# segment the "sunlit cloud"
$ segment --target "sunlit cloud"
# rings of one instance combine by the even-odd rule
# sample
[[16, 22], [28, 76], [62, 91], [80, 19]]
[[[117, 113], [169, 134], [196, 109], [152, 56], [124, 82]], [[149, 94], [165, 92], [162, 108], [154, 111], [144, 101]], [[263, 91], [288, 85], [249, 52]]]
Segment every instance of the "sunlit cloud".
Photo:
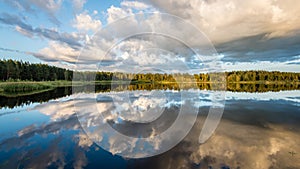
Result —
[[[73, 64], [77, 61], [83, 63], [76, 66], [81, 69], [97, 69], [97, 62], [104, 62], [99, 69], [110, 71], [127, 71], [122, 64], [135, 68], [143, 67], [147, 61], [152, 63], [152, 67], [163, 68], [157, 62], [164, 64], [169, 64], [164, 57], [168, 56], [168, 60], [172, 60], [173, 64], [182, 61], [190, 67], [194, 72], [203, 70], [211, 63], [190, 60], [192, 55], [184, 48], [180, 48], [170, 39], [162, 39], [136, 38], [123, 42], [123, 47], [118, 53], [111, 55], [106, 55], [109, 49], [121, 40], [121, 35], [132, 35], [142, 29], [147, 32], [153, 32], [157, 30], [172, 35], [180, 33], [185, 35], [178, 40], [195, 42], [186, 47], [194, 48], [199, 41], [195, 35], [188, 27], [178, 30], [178, 25], [169, 19], [165, 19], [156, 14], [160, 12], [166, 12], [182, 18], [193, 25], [208, 37], [222, 57], [217, 66], [223, 65], [225, 70], [248, 70], [260, 67], [251, 63], [265, 64], [269, 62], [269, 66], [265, 70], [300, 71], [297, 67], [298, 63], [292, 59], [300, 54], [299, 48], [300, 26], [298, 1], [292, 0], [287, 2], [266, 0], [244, 1], [237, 0], [227, 1], [216, 0], [200, 1], [196, 0], [186, 1], [176, 1], [172, 0], [160, 1], [156, 0], [142, 1], [123, 1], [119, 4], [115, 3], [102, 10], [95, 9], [91, 10], [87, 7], [90, 2], [74, 0], [65, 3], [61, 0], [44, 3], [38, 0], [30, 1], [14, 1], [7, 3], [15, 8], [21, 9], [29, 14], [44, 11], [54, 21], [56, 16], [66, 4], [71, 4], [75, 11], [70, 20], [64, 21], [64, 29], [43, 27], [39, 25], [35, 26], [24, 17], [9, 13], [3, 13], [0, 17], [0, 23], [13, 27], [15, 31], [26, 37], [32, 38], [39, 37], [47, 41], [48, 45], [37, 51], [28, 51], [34, 56], [48, 63], [65, 62]], [[125, 23], [116, 26], [113, 30], [98, 34], [92, 34], [102, 30], [107, 26], [125, 17], [129, 17]], [[149, 47], [154, 48], [171, 50], [170, 55], [164, 55], [153, 50], [143, 51]], [[148, 17], [140, 18], [130, 17], [134, 14]], [[154, 12], [151, 16], [148, 12]], [[121, 61], [127, 60], [126, 64]]]

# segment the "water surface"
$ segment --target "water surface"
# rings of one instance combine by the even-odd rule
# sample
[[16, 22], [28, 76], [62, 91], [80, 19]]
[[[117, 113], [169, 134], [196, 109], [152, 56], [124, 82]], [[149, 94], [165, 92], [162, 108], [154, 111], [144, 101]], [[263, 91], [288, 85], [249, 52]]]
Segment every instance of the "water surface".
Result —
[[[28, 97], [8, 98], [1, 97], [0, 122], [0, 168], [129, 168], [250, 168], [300, 168], [300, 94], [300, 90], [274, 92], [270, 91], [261, 93], [233, 92], [229, 91], [225, 92], [226, 103], [223, 116], [218, 127], [212, 136], [203, 144], [198, 144], [198, 138], [209, 110], [212, 105], [212, 95], [214, 91], [189, 89], [184, 91], [190, 97], [182, 99], [179, 91], [170, 89], [131, 90], [129, 98], [132, 107], [142, 113], [131, 113], [132, 109], [126, 109], [126, 105], [121, 102], [118, 111], [123, 113], [117, 115], [113, 113], [110, 98], [116, 98], [126, 91], [112, 91], [102, 86], [94, 96], [89, 92], [72, 93], [70, 88], [60, 88], [49, 92]], [[188, 135], [178, 144], [165, 153], [152, 157], [140, 159], [127, 159], [116, 155], [123, 151], [128, 151], [125, 145], [118, 147], [118, 140], [108, 133], [104, 134], [100, 129], [96, 131], [97, 136], [102, 135], [109, 145], [104, 149], [91, 140], [91, 133], [87, 133], [79, 122], [82, 116], [75, 113], [74, 104], [81, 101], [75, 99], [79, 95], [94, 98], [98, 111], [103, 112], [105, 121], [99, 121], [99, 124], [108, 123], [117, 131], [135, 138], [151, 138], [151, 134], [159, 134], [168, 128], [176, 120], [180, 106], [189, 103], [185, 100], [191, 100], [192, 106], [197, 107], [196, 121]], [[145, 147], [146, 152], [164, 145], [152, 140], [152, 145]], [[95, 119], [99, 115], [87, 114]], [[149, 109], [154, 110], [151, 115], [147, 114]], [[147, 126], [143, 123], [155, 121]], [[145, 121], [138, 121], [142, 115]], [[139, 146], [136, 144], [130, 143], [130, 146]], [[156, 97], [149, 98], [149, 93]]]

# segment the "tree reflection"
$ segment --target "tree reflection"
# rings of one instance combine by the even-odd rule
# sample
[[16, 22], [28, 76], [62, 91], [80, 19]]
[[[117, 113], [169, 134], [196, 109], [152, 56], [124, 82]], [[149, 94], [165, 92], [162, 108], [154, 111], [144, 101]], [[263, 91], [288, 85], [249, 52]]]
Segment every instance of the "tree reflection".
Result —
[[243, 82], [236, 83], [232, 83], [228, 82], [227, 84], [219, 83], [179, 83], [173, 82], [175, 83], [164, 83], [166, 84], [158, 83], [127, 84], [118, 84], [94, 85], [96, 86], [89, 85], [79, 86], [73, 87], [60, 87], [53, 90], [48, 91], [41, 93], [34, 94], [21, 96], [11, 97], [0, 96], [0, 108], [5, 107], [12, 108], [38, 102], [38, 103], [45, 102], [50, 100], [59, 98], [70, 95], [74, 93], [82, 92], [91, 93], [95, 92], [97, 93], [114, 91], [115, 92], [124, 91], [147, 90], [149, 91], [154, 90], [187, 90], [191, 89], [208, 90], [223, 90], [235, 92], [247, 92], [254, 93], [271, 92], [269, 91], [275, 92], [287, 90], [300, 90], [300, 84], [296, 83], [241, 83]]

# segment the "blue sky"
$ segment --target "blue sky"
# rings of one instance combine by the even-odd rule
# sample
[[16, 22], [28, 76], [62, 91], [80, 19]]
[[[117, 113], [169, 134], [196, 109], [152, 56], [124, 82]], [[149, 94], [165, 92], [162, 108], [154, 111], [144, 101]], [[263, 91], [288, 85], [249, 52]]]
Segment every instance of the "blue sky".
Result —
[[[97, 11], [98, 13], [95, 17], [101, 20], [105, 23], [105, 13], [106, 9], [113, 5], [118, 7], [121, 2], [117, 0], [109, 1], [83, 1], [84, 5], [81, 9], [74, 9], [74, 1], [62, 1], [59, 10], [55, 12], [54, 16], [60, 23], [58, 24], [52, 21], [49, 13], [47, 10], [37, 6], [29, 1], [10, 1], [0, 0], [0, 9], [1, 13], [0, 15], [7, 14], [18, 16], [34, 27], [41, 27], [60, 30], [58, 31], [63, 32], [73, 32], [77, 30], [71, 26], [73, 18], [77, 13], [82, 12], [92, 13], [93, 11]], [[15, 50], [23, 51], [36, 52], [46, 46], [49, 39], [45, 38], [37, 37], [31, 37], [25, 36], [16, 30], [16, 28], [10, 25], [0, 24], [0, 35], [1, 39], [0, 43], [0, 47]], [[32, 62], [43, 62], [43, 60], [27, 54], [15, 52], [11, 52], [1, 51], [1, 55], [0, 58], [5, 59], [9, 58], [19, 60], [24, 60]], [[24, 2], [25, 6], [29, 5], [31, 9], [24, 9], [24, 7], [18, 7], [20, 2]]]
[[[107, 29], [107, 26], [121, 18], [135, 14], [145, 14], [149, 12], [161, 13], [168, 13], [176, 16], [197, 27], [212, 43], [219, 54], [218, 58], [224, 70], [272, 70], [300, 72], [300, 20], [299, 16], [300, 10], [300, 2], [296, 0], [284, 1], [260, 0], [248, 0], [244, 1], [238, 0], [225, 1], [219, 0], [212, 1], [190, 0], [183, 1], [169, 0], [124, 1], [120, 0], [112, 1], [80, 0], [13, 0], [9, 1], [0, 0], [0, 59], [8, 59], [23, 60], [33, 62], [40, 62], [73, 69], [79, 54], [85, 64], [80, 65], [80, 68], [88, 67], [87, 63], [94, 63], [97, 59], [105, 63], [102, 70], [120, 70], [121, 61], [125, 63], [132, 62], [132, 67], [143, 67], [150, 63], [152, 67], [163, 67], [170, 65], [177, 65], [177, 61], [196, 64], [198, 60], [188, 61], [191, 57], [182, 51], [171, 52], [167, 53], [161, 52], [142, 52], [136, 53], [137, 49], [154, 48], [168, 48], [169, 41], [165, 44], [151, 44], [144, 38], [132, 39], [122, 43], [123, 47], [119, 46], [117, 54], [112, 54], [108, 57], [99, 55], [99, 50], [85, 51], [90, 54], [84, 57], [81, 52], [87, 46], [91, 49], [87, 44], [95, 39], [102, 40], [100, 45], [107, 47], [112, 44], [107, 36], [113, 37], [119, 33], [107, 35], [96, 32]], [[130, 20], [125, 24], [117, 24], [118, 28], [113, 31], [125, 32], [133, 28], [136, 23], [144, 24], [143, 29], [157, 29], [153, 25], [157, 27], [170, 21], [156, 20], [149, 16], [148, 20]], [[187, 32], [184, 27], [182, 32], [186, 41], [193, 38], [193, 33]], [[174, 27], [169, 30], [170, 34], [178, 30]], [[174, 58], [175, 62], [166, 63]], [[201, 71], [201, 65], [198, 69], [193, 71]], [[161, 23], [155, 25], [157, 21]]]

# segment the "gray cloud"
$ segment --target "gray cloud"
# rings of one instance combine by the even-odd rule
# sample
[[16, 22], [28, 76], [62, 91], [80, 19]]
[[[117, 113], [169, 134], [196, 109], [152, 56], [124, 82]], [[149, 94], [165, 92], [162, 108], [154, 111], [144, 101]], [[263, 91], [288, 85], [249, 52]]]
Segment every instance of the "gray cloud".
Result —
[[2, 1], [4, 2], [11, 6], [15, 8], [19, 11], [23, 11], [28, 12], [34, 15], [38, 15], [39, 12], [41, 12], [36, 10], [38, 9], [45, 13], [48, 17], [50, 21], [56, 25], [60, 25], [62, 23], [56, 18], [55, 14], [61, 7], [62, 3], [62, 0], [53, 0], [49, 1], [39, 0], [15, 0], [5, 1], [6, 0]]
[[33, 35], [52, 40], [60, 42], [65, 43], [74, 48], [77, 48], [81, 46], [80, 42], [79, 44], [80, 37], [71, 34], [65, 33], [60, 33], [54, 30], [49, 29], [45, 28], [34, 28], [30, 25], [22, 21], [19, 17], [15, 15], [11, 15], [6, 13], [2, 13], [0, 16], [0, 22], [1, 22], [8, 25], [15, 26], [20, 29], [21, 29], [23, 33], [25, 32], [29, 35]]
[[[132, 1], [125, 1], [121, 3], [120, 7], [110, 7], [106, 12], [107, 22], [111, 23], [125, 16], [132, 15], [137, 10], [141, 13], [158, 10], [176, 15], [180, 17], [193, 24], [207, 35], [209, 39], [213, 42], [218, 52], [224, 55], [220, 63], [224, 65], [228, 63], [233, 67], [240, 62], [246, 62], [250, 63], [264, 61], [269, 61], [275, 65], [279, 62], [287, 63], [293, 60], [295, 56], [300, 55], [300, 21], [298, 15], [300, 8], [296, 1], [292, 0], [287, 2], [262, 0], [246, 1], [234, 0], [230, 1], [210, 0], [203, 1], [193, 0], [185, 0], [181, 1], [167, 0], [163, 1], [155, 0], [148, 0], [147, 3]], [[188, 45], [196, 45], [200, 42], [199, 37], [195, 37], [195, 32], [191, 31], [188, 25], [183, 29], [177, 30], [181, 23], [175, 24], [176, 20], [160, 18], [155, 15], [141, 19], [130, 18], [126, 23], [122, 23], [105, 32], [96, 35], [92, 38], [87, 35], [79, 34], [60, 33], [54, 30], [41, 28], [34, 28], [19, 17], [7, 14], [3, 14], [0, 18], [0, 22], [6, 24], [15, 26], [17, 31], [28, 37], [38, 36], [52, 40], [47, 47], [43, 48], [37, 53], [32, 53], [32, 55], [46, 61], [54, 62], [59, 60], [70, 63], [76, 63], [77, 56], [81, 55], [79, 60], [82, 64], [81, 67], [85, 67], [92, 68], [86, 64], [103, 60], [100, 66], [109, 68], [109, 70], [118, 71], [116, 65], [121, 62], [114, 55], [110, 56], [105, 56], [106, 50], [113, 46], [122, 35], [128, 35], [133, 34], [141, 29], [151, 32], [156, 30], [160, 30], [171, 35], [183, 35], [180, 40], [192, 41], [196, 43]], [[129, 40], [125, 50], [122, 48], [118, 54], [124, 54], [128, 53], [127, 61], [130, 61], [132, 67], [138, 67], [142, 65], [141, 63], [151, 59], [149, 53], [158, 56], [155, 58], [157, 62], [166, 63], [160, 55], [150, 51], [144, 57], [139, 53], [143, 46], [151, 42], [156, 41], [151, 47], [158, 47], [162, 49], [167, 49], [172, 51], [172, 56], [181, 55], [185, 63], [189, 64], [190, 68], [197, 69], [203, 68], [200, 61], [194, 59], [189, 51], [182, 47], [175, 46], [177, 43], [172, 43], [170, 38], [152, 40], [154, 39], [144, 37], [140, 39], [133, 39], [139, 43], [133, 44]], [[22, 1], [14, 1], [8, 2], [12, 5], [26, 11], [34, 11], [37, 7], [53, 14], [60, 8], [61, 1], [48, 2], [44, 4], [39, 0], [24, 0]], [[80, 53], [81, 42], [88, 40], [83, 53]], [[133, 52], [138, 53], [137, 62], [133, 59]], [[90, 21], [96, 21], [91, 16]], [[297, 64], [294, 60], [291, 64]], [[84, 3], [77, 5], [81, 7]], [[74, 3], [79, 1], [73, 0]]]
[[254, 36], [242, 38], [224, 43], [215, 45], [218, 52], [223, 54], [226, 56], [221, 60], [231, 62], [244, 62], [267, 61], [279, 61], [279, 62], [291, 60], [295, 56], [300, 55], [300, 33], [293, 36], [279, 37], [270, 39], [266, 39], [267, 34], [262, 34]]
[[163, 1], [157, 0], [148, 0], [147, 2], [157, 8], [161, 11], [173, 14], [183, 18], [192, 23], [207, 35], [216, 46], [218, 51], [225, 54], [224, 60], [233, 62], [235, 61], [240, 62], [267, 61], [277, 61], [288, 60], [292, 56], [299, 55], [300, 51], [299, 41], [300, 20], [299, 16], [300, 6], [298, 0], [282, 1], [256, 0], [252, 1], [234, 0], [208, 0], [204, 1], [194, 0], [184, 0], [180, 1], [172, 0], [167, 0]]
[[0, 47], [1, 52], [2, 51], [9, 52], [14, 52], [23, 54], [27, 54], [29, 53], [25, 51], [15, 50], [17, 49], [12, 49], [4, 48]]
[[84, 5], [87, 1], [88, 0], [71, 0], [73, 7], [74, 11], [79, 12], [77, 11], [81, 11]]

